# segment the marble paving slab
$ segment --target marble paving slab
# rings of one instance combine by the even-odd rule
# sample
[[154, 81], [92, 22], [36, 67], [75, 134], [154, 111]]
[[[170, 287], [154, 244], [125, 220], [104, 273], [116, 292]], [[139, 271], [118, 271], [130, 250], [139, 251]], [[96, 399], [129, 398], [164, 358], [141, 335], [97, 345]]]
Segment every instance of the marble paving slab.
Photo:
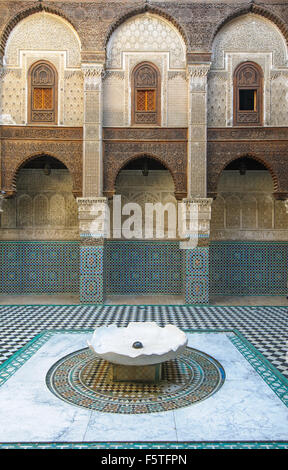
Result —
[[74, 406], [59, 399], [48, 390], [45, 380], [47, 372], [55, 362], [73, 351], [81, 349], [87, 345], [86, 340], [91, 338], [91, 333], [80, 332], [68, 333], [55, 332], [16, 372], [0, 388], [0, 442], [93, 442], [166, 441], [288, 441], [288, 409], [285, 405], [232, 343], [227, 334], [218, 332], [204, 333], [188, 332], [188, 345], [205, 352], [219, 361], [225, 369], [226, 375], [225, 383], [217, 393], [208, 399], [191, 406], [171, 411], [147, 414], [128, 415], [98, 412]]

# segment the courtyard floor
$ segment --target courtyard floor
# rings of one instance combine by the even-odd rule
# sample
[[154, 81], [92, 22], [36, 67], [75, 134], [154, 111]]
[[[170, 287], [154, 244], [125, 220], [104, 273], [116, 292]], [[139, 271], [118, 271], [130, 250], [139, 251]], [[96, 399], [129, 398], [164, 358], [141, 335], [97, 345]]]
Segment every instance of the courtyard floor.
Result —
[[[0, 297], [0, 305], [40, 305], [44, 304], [51, 305], [79, 305], [79, 296], [71, 294], [51, 295], [2, 295]], [[131, 295], [114, 295], [106, 298], [104, 304], [107, 305], [184, 305], [184, 297], [179, 295], [147, 295], [143, 296], [139, 295], [135, 296]], [[235, 305], [242, 306], [288, 306], [288, 299], [284, 296], [270, 296], [215, 296], [211, 298], [210, 305], [215, 306], [231, 306]]]
[[[288, 375], [287, 346], [288, 338], [288, 306], [261, 304], [261, 300], [272, 298], [258, 298], [259, 304], [225, 306], [225, 298], [222, 305], [205, 306], [165, 305], [150, 305], [51, 305], [58, 297], [50, 298], [50, 305], [45, 304], [43, 297], [31, 296], [29, 304], [7, 305], [3, 297], [0, 309], [0, 361], [2, 365], [0, 372], [0, 399], [1, 419], [5, 424], [0, 440], [6, 448], [21, 446], [21, 442], [34, 446], [48, 446], [47, 442], [61, 442], [61, 447], [70, 446], [72, 442], [79, 441], [83, 447], [97, 441], [100, 447], [121, 439], [112, 431], [123, 425], [122, 440], [144, 442], [146, 446], [178, 447], [183, 442], [192, 447], [222, 446], [244, 446], [288, 447], [287, 383]], [[222, 388], [213, 396], [201, 403], [174, 411], [136, 415], [123, 415], [80, 409], [53, 396], [45, 385], [45, 377], [49, 368], [56, 362], [76, 349], [85, 348], [87, 339], [94, 328], [101, 325], [115, 324], [125, 326], [132, 321], [155, 321], [161, 326], [172, 323], [187, 331], [191, 346], [210, 354], [223, 365], [226, 375], [226, 380]], [[189, 424], [186, 417], [195, 422], [205, 413], [210, 416], [213, 403], [218, 411], [213, 414], [214, 418], [207, 427], [203, 426], [196, 434], [187, 431]], [[59, 422], [59, 429], [54, 427], [38, 432], [36, 416], [47, 417], [48, 403], [52, 404], [51, 412]], [[81, 433], [66, 430], [79, 419]], [[27, 408], [26, 427], [18, 424], [26, 418], [19, 415], [18, 410]], [[153, 441], [148, 444], [150, 433], [145, 431], [154, 428]], [[66, 409], [68, 421], [59, 417]], [[140, 427], [144, 430], [142, 434], [134, 431]], [[241, 348], [247, 349], [245, 355]]]

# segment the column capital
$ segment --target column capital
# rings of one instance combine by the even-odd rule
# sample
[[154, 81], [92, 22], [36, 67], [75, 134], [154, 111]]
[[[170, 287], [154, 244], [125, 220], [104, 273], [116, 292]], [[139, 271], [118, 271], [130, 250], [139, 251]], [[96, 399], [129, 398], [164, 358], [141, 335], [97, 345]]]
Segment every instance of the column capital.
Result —
[[193, 239], [197, 238], [197, 242], [198, 246], [206, 246], [209, 244], [210, 232], [211, 206], [213, 199], [211, 198], [200, 198], [192, 197], [190, 198], [184, 198], [182, 201], [183, 206], [182, 216], [185, 228], [184, 231], [186, 237], [191, 235]]
[[187, 68], [187, 79], [189, 83], [189, 88], [190, 92], [206, 92], [207, 76], [210, 69], [211, 64], [198, 64], [188, 65]]
[[104, 238], [106, 238], [109, 231], [109, 212], [108, 199], [104, 197], [86, 197], [82, 198], [77, 198], [80, 238], [86, 245], [89, 242], [103, 242]]
[[187, 67], [187, 72], [188, 78], [192, 79], [196, 77], [199, 78], [206, 78], [211, 66], [211, 65], [210, 61], [209, 63], [189, 64]]
[[185, 198], [181, 201], [185, 204], [188, 205], [197, 205], [198, 207], [199, 208], [203, 210], [207, 209], [210, 210], [212, 202], [213, 202], [213, 198], [194, 197], [189, 197], [191, 198]]
[[104, 65], [100, 63], [94, 64], [89, 63], [83, 64], [82, 62], [81, 67], [84, 78], [84, 90], [86, 91], [90, 91], [99, 90], [100, 86], [101, 86], [102, 80], [104, 73]]

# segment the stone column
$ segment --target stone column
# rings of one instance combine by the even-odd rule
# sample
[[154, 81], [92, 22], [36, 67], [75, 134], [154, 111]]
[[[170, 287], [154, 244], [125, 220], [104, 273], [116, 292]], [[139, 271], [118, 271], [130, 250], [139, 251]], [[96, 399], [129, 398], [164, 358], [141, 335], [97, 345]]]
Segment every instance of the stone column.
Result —
[[102, 150], [102, 86], [103, 64], [82, 64], [82, 69], [84, 77], [84, 112], [83, 135], [83, 196], [88, 197], [102, 196], [103, 186], [103, 173]]
[[104, 241], [109, 229], [109, 212], [107, 199], [103, 197], [91, 197], [87, 198], [77, 198], [80, 233], [80, 302], [85, 303], [102, 304], [104, 300], [105, 276], [105, 262], [104, 264], [105, 252]]
[[206, 197], [207, 161], [207, 75], [210, 68], [210, 63], [198, 64], [188, 65], [188, 88], [189, 92], [188, 107], [188, 192], [187, 190], [188, 197]]
[[3, 211], [3, 205], [5, 197], [4, 194], [5, 196], [5, 191], [0, 191], [0, 213], [4, 212]]
[[180, 242], [180, 248], [182, 248], [184, 253], [184, 280], [185, 304], [196, 304], [209, 303], [209, 242], [210, 232], [211, 206], [213, 199], [209, 198], [189, 198], [183, 200], [184, 214], [186, 221], [186, 233], [187, 241], [191, 236], [191, 241], [184, 242]]

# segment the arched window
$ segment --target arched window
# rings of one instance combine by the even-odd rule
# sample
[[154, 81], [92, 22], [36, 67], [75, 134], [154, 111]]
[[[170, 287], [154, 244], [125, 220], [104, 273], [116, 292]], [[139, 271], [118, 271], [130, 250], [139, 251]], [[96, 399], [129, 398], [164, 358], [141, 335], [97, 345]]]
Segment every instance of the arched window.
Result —
[[253, 126], [262, 125], [263, 121], [263, 74], [260, 66], [253, 62], [246, 62], [239, 65], [234, 72], [234, 126]]
[[46, 124], [57, 124], [57, 72], [53, 65], [47, 62], [39, 61], [31, 66], [28, 79], [29, 81], [28, 121], [29, 123]]
[[160, 75], [157, 67], [149, 62], [142, 62], [135, 67], [132, 74], [132, 124], [145, 125], [160, 125], [161, 120], [160, 109], [161, 104], [160, 97]]

